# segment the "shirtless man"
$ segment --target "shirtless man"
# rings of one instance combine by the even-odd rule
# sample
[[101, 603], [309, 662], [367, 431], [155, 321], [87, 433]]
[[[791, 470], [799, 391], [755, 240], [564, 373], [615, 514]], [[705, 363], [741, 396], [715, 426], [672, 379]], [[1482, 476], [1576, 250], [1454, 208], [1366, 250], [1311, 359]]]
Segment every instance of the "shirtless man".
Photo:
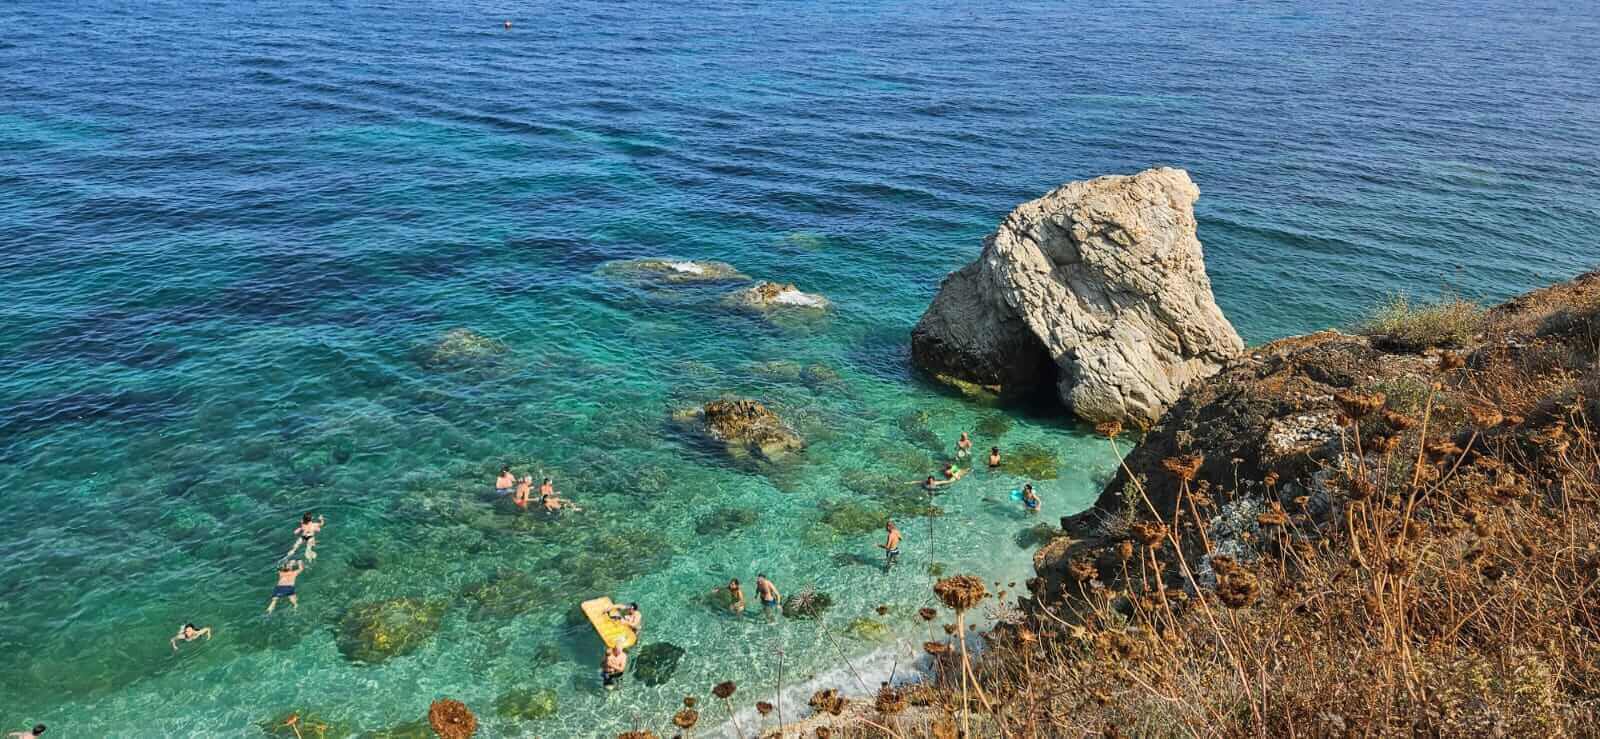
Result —
[[12, 732], [6, 735], [8, 739], [33, 739], [45, 733], [47, 727], [41, 723], [33, 726], [31, 731], [26, 731]]
[[532, 479], [531, 474], [523, 477], [516, 487], [513, 502], [520, 508], [525, 510], [528, 506], [530, 499], [532, 487]]
[[758, 574], [756, 581], [757, 594], [761, 601], [764, 613], [769, 621], [773, 619], [773, 614], [779, 607], [781, 595], [775, 585], [764, 574]]
[[501, 470], [495, 482], [495, 489], [498, 497], [511, 494], [516, 483], [516, 479], [509, 465], [504, 465]]
[[893, 522], [886, 522], [886, 542], [878, 546], [886, 551], [884, 570], [887, 573], [898, 560], [900, 553], [899, 547], [901, 538], [901, 534]]
[[973, 445], [967, 432], [961, 432], [960, 437], [957, 443], [956, 460], [965, 460], [970, 459], [971, 451]]
[[618, 681], [625, 671], [627, 664], [627, 654], [620, 648], [620, 640], [610, 647], [603, 657], [601, 667], [603, 686], [610, 691], [616, 689]]
[[298, 607], [295, 583], [296, 579], [305, 569], [304, 563], [298, 560], [291, 560], [282, 564], [278, 571], [277, 583], [266, 611], [269, 614], [273, 612], [279, 599], [287, 597], [294, 608]]
[[988, 458], [988, 467], [992, 470], [997, 469], [1001, 467], [1001, 456], [999, 448], [997, 447], [991, 447]]
[[285, 559], [293, 556], [302, 544], [306, 546], [305, 559], [309, 561], [316, 558], [314, 547], [316, 542], [315, 537], [326, 524], [325, 517], [319, 515], [314, 521], [311, 512], [304, 512], [302, 521], [295, 531], [297, 538], [289, 551], [285, 556]]
[[178, 641], [189, 642], [196, 640], [203, 635], [208, 641], [212, 635], [212, 630], [210, 627], [198, 628], [192, 623], [186, 623], [179, 629], [174, 637], [169, 641], [174, 652], [178, 651]]

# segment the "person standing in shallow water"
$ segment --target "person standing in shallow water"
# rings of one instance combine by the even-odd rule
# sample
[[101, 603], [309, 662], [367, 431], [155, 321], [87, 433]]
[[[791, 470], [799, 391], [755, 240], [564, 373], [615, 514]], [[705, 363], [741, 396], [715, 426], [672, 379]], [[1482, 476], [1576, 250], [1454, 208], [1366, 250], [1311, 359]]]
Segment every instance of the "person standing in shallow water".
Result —
[[741, 615], [745, 612], [746, 603], [745, 596], [738, 578], [730, 579], [727, 589], [729, 595], [730, 601], [729, 607], [731, 612], [737, 615]]
[[626, 670], [627, 662], [627, 655], [621, 648], [619, 640], [610, 646], [608, 650], [603, 656], [601, 665], [602, 683], [607, 690], [617, 689], [619, 680]]
[[961, 432], [960, 437], [957, 443], [956, 456], [957, 461], [969, 460], [971, 456], [972, 443], [967, 432]]
[[1001, 456], [999, 448], [996, 446], [990, 448], [988, 459], [988, 466], [990, 470], [995, 470], [1001, 468]]
[[495, 483], [495, 488], [497, 495], [502, 496], [511, 494], [516, 483], [516, 479], [509, 465], [504, 465], [501, 469]]
[[533, 480], [531, 475], [527, 475], [517, 484], [513, 501], [515, 505], [524, 510], [528, 507], [531, 495]]
[[297, 608], [298, 606], [295, 583], [297, 578], [305, 569], [303, 562], [296, 560], [286, 561], [279, 569], [277, 582], [266, 612], [271, 614], [280, 598], [288, 598], [292, 607]]
[[886, 542], [878, 546], [885, 550], [885, 559], [884, 570], [886, 574], [898, 560], [900, 553], [900, 547], [901, 533], [891, 520], [886, 525]]
[[763, 573], [757, 575], [756, 584], [757, 592], [762, 604], [763, 612], [769, 621], [773, 620], [775, 611], [780, 606], [781, 595], [775, 585]]
[[1031, 484], [1025, 484], [1022, 493], [1022, 501], [1026, 511], [1030, 514], [1037, 514], [1042, 504], [1042, 500], [1036, 492]]

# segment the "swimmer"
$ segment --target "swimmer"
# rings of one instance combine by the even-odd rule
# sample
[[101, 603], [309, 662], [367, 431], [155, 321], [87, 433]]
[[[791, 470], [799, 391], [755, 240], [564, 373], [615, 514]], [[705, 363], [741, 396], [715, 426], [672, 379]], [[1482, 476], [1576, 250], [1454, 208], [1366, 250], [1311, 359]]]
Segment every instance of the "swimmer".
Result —
[[885, 550], [886, 556], [885, 560], [884, 571], [888, 572], [897, 561], [900, 554], [900, 546], [901, 534], [893, 522], [889, 520], [886, 524], [886, 542], [877, 546]]
[[47, 727], [41, 723], [33, 726], [30, 731], [20, 731], [7, 734], [7, 739], [32, 739], [45, 733]]
[[955, 480], [936, 480], [934, 476], [929, 476], [922, 484], [923, 489], [931, 494], [937, 492], [938, 488], [952, 484]]
[[306, 548], [305, 557], [307, 561], [314, 560], [316, 556], [314, 549], [316, 542], [315, 537], [326, 524], [325, 517], [320, 515], [314, 521], [311, 512], [304, 512], [301, 523], [294, 532], [298, 538], [284, 558], [292, 557], [303, 543]]
[[1035, 491], [1031, 484], [1025, 484], [1023, 488], [1022, 501], [1027, 512], [1031, 514], [1038, 514], [1042, 503], [1042, 500]]
[[756, 581], [757, 594], [761, 601], [763, 612], [769, 621], [773, 619], [773, 615], [780, 605], [781, 595], [777, 588], [764, 574], [758, 574]]
[[503, 26], [505, 30], [511, 30], [513, 24], [511, 20], [508, 19], [504, 21]]
[[952, 463], [946, 464], [942, 473], [945, 478], [947, 483], [951, 483], [960, 479], [970, 471], [970, 468], [960, 468]]
[[727, 589], [731, 600], [730, 605], [730, 611], [737, 615], [743, 615], [746, 605], [745, 596], [738, 578], [730, 579]]
[[962, 460], [969, 459], [971, 455], [972, 443], [967, 432], [961, 432], [960, 437], [957, 443], [956, 460]]
[[553, 496], [557, 495], [557, 490], [556, 492], [553, 486], [553, 480], [549, 477], [545, 477], [540, 485], [539, 492], [541, 498]]
[[305, 564], [297, 559], [283, 563], [279, 568], [277, 582], [266, 612], [269, 614], [273, 612], [279, 599], [286, 597], [294, 608], [298, 607], [295, 583], [296, 579], [305, 569]]
[[198, 628], [192, 623], [186, 623], [180, 627], [176, 634], [169, 642], [174, 652], [178, 651], [178, 641], [191, 642], [203, 636], [208, 640], [212, 637], [212, 630], [210, 627]]
[[514, 504], [525, 510], [528, 506], [530, 499], [532, 487], [532, 476], [528, 475], [523, 477], [516, 487], [516, 491], [513, 500]]
[[516, 479], [509, 465], [504, 465], [501, 470], [495, 482], [495, 488], [497, 495], [504, 496], [502, 495], [512, 494]]
[[1001, 465], [1001, 456], [999, 448], [997, 447], [991, 447], [988, 458], [988, 466], [990, 470], [998, 469]]
[[541, 499], [545, 510], [550, 513], [557, 513], [564, 510], [569, 510], [575, 512], [581, 512], [583, 509], [577, 506], [570, 500], [559, 497], [557, 493], [552, 489], [548, 495], [542, 495]]
[[617, 684], [627, 667], [627, 656], [620, 646], [621, 640], [612, 644], [608, 651], [604, 654], [601, 665], [601, 669], [603, 686], [609, 690], [617, 689]]

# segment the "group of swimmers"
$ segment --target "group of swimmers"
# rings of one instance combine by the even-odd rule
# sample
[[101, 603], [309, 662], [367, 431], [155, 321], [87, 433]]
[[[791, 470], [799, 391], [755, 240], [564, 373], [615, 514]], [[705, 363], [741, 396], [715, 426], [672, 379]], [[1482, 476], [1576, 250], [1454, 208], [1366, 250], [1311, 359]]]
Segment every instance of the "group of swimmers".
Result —
[[[524, 475], [519, 481], [512, 471], [510, 465], [503, 465], [495, 484], [496, 493], [501, 496], [511, 495], [513, 503], [521, 509], [526, 510], [529, 506], [533, 482], [533, 475]], [[570, 500], [562, 498], [554, 488], [552, 478], [544, 477], [539, 489], [540, 502], [546, 512], [555, 513], [565, 510], [579, 512], [583, 510]]]

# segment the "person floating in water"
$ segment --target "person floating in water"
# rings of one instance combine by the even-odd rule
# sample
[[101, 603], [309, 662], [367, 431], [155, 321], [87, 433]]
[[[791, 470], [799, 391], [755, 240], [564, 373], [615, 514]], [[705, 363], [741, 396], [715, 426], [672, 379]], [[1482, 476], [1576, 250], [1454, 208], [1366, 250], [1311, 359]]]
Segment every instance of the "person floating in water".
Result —
[[1031, 514], [1038, 513], [1042, 504], [1042, 500], [1036, 492], [1031, 484], [1025, 484], [1022, 491], [1022, 501], [1027, 512]]
[[897, 561], [900, 554], [900, 546], [901, 534], [893, 522], [889, 520], [886, 524], [886, 542], [878, 546], [885, 550], [885, 558], [884, 571], [888, 572]]
[[622, 606], [615, 606], [610, 614], [611, 618], [619, 621], [632, 630], [637, 638], [642, 629], [642, 614], [637, 603], [633, 602]]
[[33, 726], [30, 731], [24, 731], [12, 732], [6, 735], [8, 739], [33, 739], [40, 736], [46, 732], [46, 726], [40, 723]]
[[957, 461], [969, 460], [971, 456], [972, 443], [967, 432], [961, 432], [957, 445], [955, 457]]
[[603, 657], [601, 665], [602, 683], [606, 689], [613, 690], [618, 687], [618, 683], [627, 666], [627, 656], [621, 647], [621, 641], [619, 640], [612, 644]]
[[501, 469], [495, 483], [495, 489], [498, 496], [502, 496], [511, 494], [516, 483], [516, 479], [509, 465], [504, 465]]
[[774, 612], [778, 609], [781, 599], [781, 594], [774, 584], [764, 574], [758, 574], [756, 581], [757, 592], [763, 608], [763, 612], [770, 622], [774, 617]]
[[542, 503], [547, 513], [555, 513], [565, 510], [580, 512], [584, 509], [577, 506], [570, 500], [561, 498], [554, 488], [551, 478], [545, 478], [540, 490]]
[[525, 475], [517, 485], [513, 501], [515, 505], [524, 510], [528, 507], [531, 495], [533, 481], [531, 475]]
[[283, 563], [278, 570], [277, 582], [266, 612], [269, 614], [273, 612], [279, 599], [287, 597], [293, 608], [298, 607], [295, 583], [296, 579], [305, 569], [304, 563], [299, 560], [291, 560]]
[[284, 559], [292, 558], [301, 545], [305, 544], [305, 558], [308, 562], [316, 558], [314, 547], [316, 543], [316, 536], [326, 524], [325, 517], [320, 515], [313, 521], [312, 513], [308, 511], [303, 514], [301, 523], [294, 532], [297, 538]]
[[746, 607], [746, 599], [740, 583], [736, 577], [730, 580], [726, 589], [730, 599], [729, 607], [731, 612], [737, 615], [742, 615]]
[[192, 623], [186, 623], [180, 627], [176, 634], [169, 642], [173, 650], [178, 652], [178, 642], [191, 642], [203, 636], [208, 640], [212, 637], [212, 630], [210, 627], [198, 628]]
[[990, 448], [988, 459], [988, 465], [989, 469], [994, 470], [1001, 467], [1001, 456], [999, 448], [996, 446]]
[[969, 472], [971, 468], [963, 468], [951, 463], [945, 465], [942, 473], [945, 479], [946, 483], [952, 483], [959, 480]]
[[930, 494], [937, 492], [939, 488], [952, 484], [955, 480], [951, 479], [943, 480], [938, 480], [933, 476], [928, 476], [921, 486]]

